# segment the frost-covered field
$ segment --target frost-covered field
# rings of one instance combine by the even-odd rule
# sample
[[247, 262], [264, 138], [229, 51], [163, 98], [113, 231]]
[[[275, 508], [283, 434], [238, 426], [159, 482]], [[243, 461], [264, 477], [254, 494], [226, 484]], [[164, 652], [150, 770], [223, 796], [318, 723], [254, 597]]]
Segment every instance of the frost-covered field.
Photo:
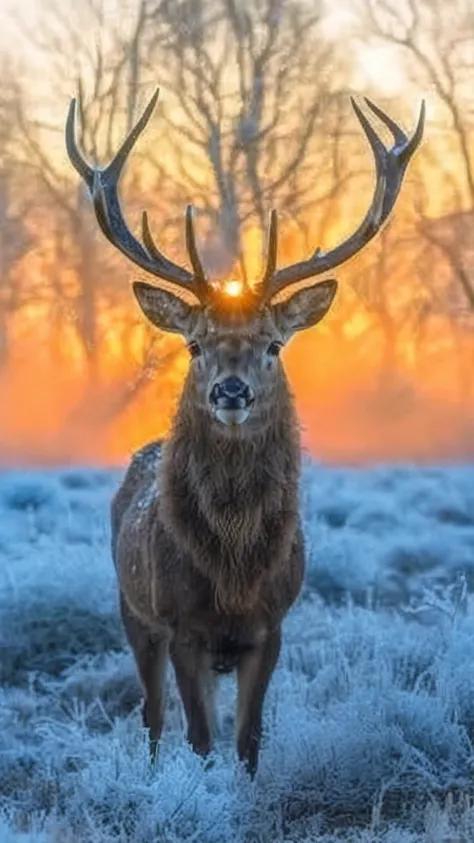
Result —
[[119, 474], [100, 470], [66, 470], [58, 472], [4, 472], [0, 477], [0, 843], [110, 843], [261, 841], [383, 843], [460, 843], [474, 840], [473, 774], [474, 700], [474, 614], [469, 592], [474, 588], [474, 467], [420, 470], [404, 467], [357, 470], [330, 469], [308, 464], [305, 468], [302, 496], [310, 562], [305, 589], [285, 628], [285, 644], [268, 698], [265, 741], [259, 774], [252, 785], [236, 764], [232, 743], [233, 684], [227, 679], [220, 691], [221, 734], [212, 764], [207, 767], [187, 748], [182, 737], [183, 719], [172, 675], [169, 684], [166, 728], [158, 768], [151, 771], [138, 708], [140, 693], [118, 619], [114, 574], [109, 556], [107, 508]]

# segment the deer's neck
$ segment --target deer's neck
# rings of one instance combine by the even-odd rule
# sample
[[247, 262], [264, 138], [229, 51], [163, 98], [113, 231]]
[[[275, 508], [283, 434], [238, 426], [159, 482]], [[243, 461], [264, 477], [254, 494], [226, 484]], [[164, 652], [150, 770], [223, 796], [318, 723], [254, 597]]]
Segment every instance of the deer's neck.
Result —
[[266, 568], [282, 563], [281, 557], [289, 554], [298, 525], [298, 481], [300, 470], [300, 453], [299, 432], [292, 401], [286, 383], [282, 381], [277, 402], [272, 409], [270, 423], [253, 435], [233, 439], [218, 432], [205, 411], [201, 411], [184, 395], [176, 418], [172, 435], [167, 444], [162, 467], [160, 509], [166, 526], [197, 568], [214, 583], [217, 597], [223, 605], [250, 599], [250, 593]]

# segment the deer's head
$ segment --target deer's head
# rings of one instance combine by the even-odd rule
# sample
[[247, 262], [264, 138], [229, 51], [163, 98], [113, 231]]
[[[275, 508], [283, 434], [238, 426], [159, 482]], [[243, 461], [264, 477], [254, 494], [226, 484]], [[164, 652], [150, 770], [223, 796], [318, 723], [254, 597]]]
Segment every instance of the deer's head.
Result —
[[226, 295], [225, 290], [215, 291], [202, 303], [190, 304], [167, 291], [142, 282], [134, 283], [134, 291], [142, 310], [152, 323], [163, 330], [178, 332], [185, 337], [190, 354], [190, 376], [188, 380], [194, 400], [221, 425], [235, 427], [249, 421], [251, 427], [261, 427], [269, 417], [282, 372], [279, 356], [281, 349], [295, 332], [314, 324], [322, 318], [329, 308], [336, 289], [336, 282], [330, 280], [295, 293], [289, 300], [274, 304], [264, 301], [249, 289], [243, 288], [238, 298]]
[[353, 257], [379, 231], [395, 204], [408, 163], [421, 141], [424, 123], [424, 103], [413, 135], [410, 139], [393, 120], [367, 99], [367, 105], [392, 133], [395, 145], [387, 149], [358, 105], [351, 101], [370, 144], [375, 160], [376, 184], [370, 208], [357, 230], [343, 243], [326, 253], [317, 250], [308, 260], [277, 270], [277, 220], [275, 211], [271, 212], [266, 270], [262, 280], [253, 287], [243, 285], [240, 296], [230, 297], [223, 288], [210, 283], [200, 260], [195, 239], [192, 206], [186, 210], [186, 239], [191, 271], [174, 263], [162, 254], [151, 235], [146, 212], [142, 215], [142, 244], [129, 230], [123, 216], [117, 192], [120, 175], [128, 155], [150, 118], [158, 98], [158, 90], [111, 163], [104, 169], [91, 168], [80, 152], [75, 141], [75, 100], [71, 104], [66, 129], [67, 150], [72, 163], [88, 186], [99, 225], [107, 239], [137, 265], [151, 274], [193, 295], [194, 304], [168, 289], [136, 281], [133, 291], [144, 314], [159, 329], [181, 334], [186, 340], [190, 354], [189, 382], [194, 402], [209, 413], [209, 421], [218, 425], [223, 433], [246, 427], [259, 426], [271, 417], [274, 396], [282, 377], [279, 353], [295, 332], [315, 325], [328, 312], [336, 291], [337, 281], [330, 279], [294, 291], [287, 299], [275, 301], [275, 297], [286, 288], [331, 270]]

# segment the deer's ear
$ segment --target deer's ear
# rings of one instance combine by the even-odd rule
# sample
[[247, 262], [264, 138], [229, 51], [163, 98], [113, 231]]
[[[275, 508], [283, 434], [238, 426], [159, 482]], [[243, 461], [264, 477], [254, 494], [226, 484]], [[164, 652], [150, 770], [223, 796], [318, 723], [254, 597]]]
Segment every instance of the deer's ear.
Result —
[[337, 289], [337, 280], [329, 279], [298, 291], [287, 299], [273, 306], [273, 313], [276, 324], [286, 341], [297, 331], [312, 327], [324, 317], [331, 305]]
[[198, 307], [190, 305], [180, 298], [169, 291], [155, 287], [143, 282], [134, 282], [133, 290], [142, 311], [152, 324], [162, 330], [181, 334], [185, 336], [191, 334], [194, 328], [199, 309]]

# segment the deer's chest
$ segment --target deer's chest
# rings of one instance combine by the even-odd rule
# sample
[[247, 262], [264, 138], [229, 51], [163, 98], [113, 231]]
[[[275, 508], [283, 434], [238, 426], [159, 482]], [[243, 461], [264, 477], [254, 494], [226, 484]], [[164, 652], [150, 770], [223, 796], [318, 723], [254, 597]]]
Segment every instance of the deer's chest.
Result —
[[231, 615], [223, 614], [209, 606], [205, 610], [202, 606], [199, 610], [184, 619], [175, 630], [175, 637], [182, 643], [196, 647], [208, 655], [210, 665], [215, 672], [224, 674], [230, 672], [236, 668], [242, 656], [262, 643], [267, 634], [269, 627], [268, 620], [252, 614], [242, 615]]
[[279, 582], [280, 578], [269, 579], [264, 575], [260, 582], [253, 602], [247, 608], [240, 611], [224, 610], [220, 607], [213, 584], [194, 570], [187, 583], [182, 583], [181, 597], [173, 633], [180, 641], [200, 648], [209, 654], [211, 664], [216, 672], [223, 673], [229, 672], [235, 668], [243, 654], [261, 644], [270, 630], [279, 625], [289, 606], [293, 601], [299, 588], [300, 576], [292, 594], [287, 583]]

